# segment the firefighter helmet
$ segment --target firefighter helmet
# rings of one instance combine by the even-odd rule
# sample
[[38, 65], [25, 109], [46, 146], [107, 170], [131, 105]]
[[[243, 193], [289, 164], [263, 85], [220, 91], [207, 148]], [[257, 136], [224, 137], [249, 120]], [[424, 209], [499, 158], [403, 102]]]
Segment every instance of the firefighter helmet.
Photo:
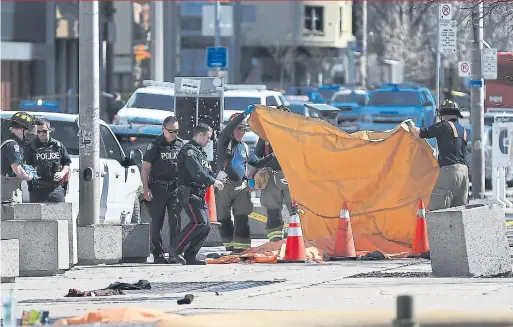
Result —
[[36, 123], [36, 118], [33, 116], [24, 112], [16, 112], [11, 118], [11, 127], [20, 127], [27, 130], [32, 130]]
[[461, 113], [461, 109], [459, 105], [456, 101], [449, 99], [445, 99], [441, 105], [441, 107], [438, 111], [439, 116], [455, 115], [459, 117], [459, 118], [463, 118], [463, 116]]
[[[237, 127], [240, 128], [248, 129], [249, 127], [247, 122], [245, 118]], [[231, 121], [240, 115], [242, 115], [242, 113], [234, 113], [229, 117], [229, 121]]]

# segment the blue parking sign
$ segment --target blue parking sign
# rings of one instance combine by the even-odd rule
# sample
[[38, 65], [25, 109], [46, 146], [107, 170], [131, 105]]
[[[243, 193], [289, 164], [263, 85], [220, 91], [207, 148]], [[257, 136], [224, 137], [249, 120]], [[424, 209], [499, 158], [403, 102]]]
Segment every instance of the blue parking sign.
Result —
[[207, 67], [210, 68], [218, 68], [222, 69], [227, 67], [228, 65], [228, 49], [225, 47], [208, 47], [207, 50]]

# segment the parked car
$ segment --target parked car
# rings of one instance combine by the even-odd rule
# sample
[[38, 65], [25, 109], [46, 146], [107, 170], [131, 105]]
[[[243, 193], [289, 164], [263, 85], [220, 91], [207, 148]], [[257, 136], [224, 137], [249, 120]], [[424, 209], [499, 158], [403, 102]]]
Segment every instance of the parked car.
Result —
[[340, 111], [337, 118], [338, 127], [348, 132], [357, 132], [360, 128], [359, 120], [360, 121], [361, 108], [366, 105], [369, 99], [368, 93], [366, 90], [356, 89], [345, 89], [335, 93], [330, 100], [331, 106], [338, 108]]

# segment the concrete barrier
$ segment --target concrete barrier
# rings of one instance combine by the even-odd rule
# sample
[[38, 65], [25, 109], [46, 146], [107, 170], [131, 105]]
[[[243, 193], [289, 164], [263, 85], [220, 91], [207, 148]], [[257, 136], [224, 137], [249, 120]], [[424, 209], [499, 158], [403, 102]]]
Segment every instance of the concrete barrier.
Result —
[[78, 226], [77, 231], [78, 253], [78, 265], [84, 265], [109, 264], [115, 264], [121, 262], [122, 258], [122, 225], [114, 225], [98, 224], [100, 225], [86, 226]]
[[14, 279], [19, 276], [19, 268], [20, 264], [19, 257], [20, 251], [18, 239], [3, 239], [0, 241], [1, 245], [1, 268], [0, 266], [1, 272], [0, 276], [1, 278], [1, 283], [12, 283], [16, 280]]
[[428, 212], [427, 217], [427, 226], [433, 275], [439, 277], [458, 277], [491, 276], [512, 272], [512, 266], [506, 234], [505, 217], [503, 208], [498, 204], [476, 204]]
[[145, 263], [150, 254], [150, 227], [148, 223], [144, 224], [136, 224], [122, 225], [122, 262], [129, 263]]
[[19, 264], [20, 276], [24, 277], [31, 276], [52, 276], [69, 269], [69, 251], [68, 222], [64, 220], [47, 221], [37, 220], [30, 221], [12, 220], [12, 221], [2, 221], [2, 239], [18, 239], [20, 252], [19, 259]]
[[73, 214], [73, 205], [70, 203], [23, 203], [14, 205], [14, 209], [13, 220], [45, 220], [49, 221], [60, 220], [64, 220], [68, 222], [69, 254], [69, 264], [71, 268], [78, 263], [77, 246], [77, 228], [76, 215]]

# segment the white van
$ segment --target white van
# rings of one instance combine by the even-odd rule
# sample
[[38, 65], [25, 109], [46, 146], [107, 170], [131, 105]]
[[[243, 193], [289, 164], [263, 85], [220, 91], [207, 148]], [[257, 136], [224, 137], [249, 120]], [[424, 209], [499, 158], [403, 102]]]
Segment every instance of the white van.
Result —
[[[135, 165], [125, 168], [120, 163], [127, 157], [119, 143], [109, 127], [104, 121], [100, 121], [100, 166], [104, 169], [101, 175], [100, 190], [101, 197], [100, 208], [100, 223], [127, 224], [140, 221], [140, 204], [138, 196], [138, 192], [142, 186], [139, 168]], [[78, 214], [79, 206], [79, 157], [78, 134], [79, 128], [77, 124], [78, 115], [43, 112], [26, 112], [33, 115], [46, 118], [51, 122], [52, 131], [51, 136], [63, 143], [67, 149], [72, 161], [70, 169], [71, 172], [65, 201], [73, 204], [74, 215]], [[2, 127], [2, 140], [10, 138], [9, 125], [5, 120], [10, 119], [15, 111], [1, 111], [0, 116], [3, 122]], [[22, 182], [23, 202], [29, 202], [29, 195], [26, 182]]]

